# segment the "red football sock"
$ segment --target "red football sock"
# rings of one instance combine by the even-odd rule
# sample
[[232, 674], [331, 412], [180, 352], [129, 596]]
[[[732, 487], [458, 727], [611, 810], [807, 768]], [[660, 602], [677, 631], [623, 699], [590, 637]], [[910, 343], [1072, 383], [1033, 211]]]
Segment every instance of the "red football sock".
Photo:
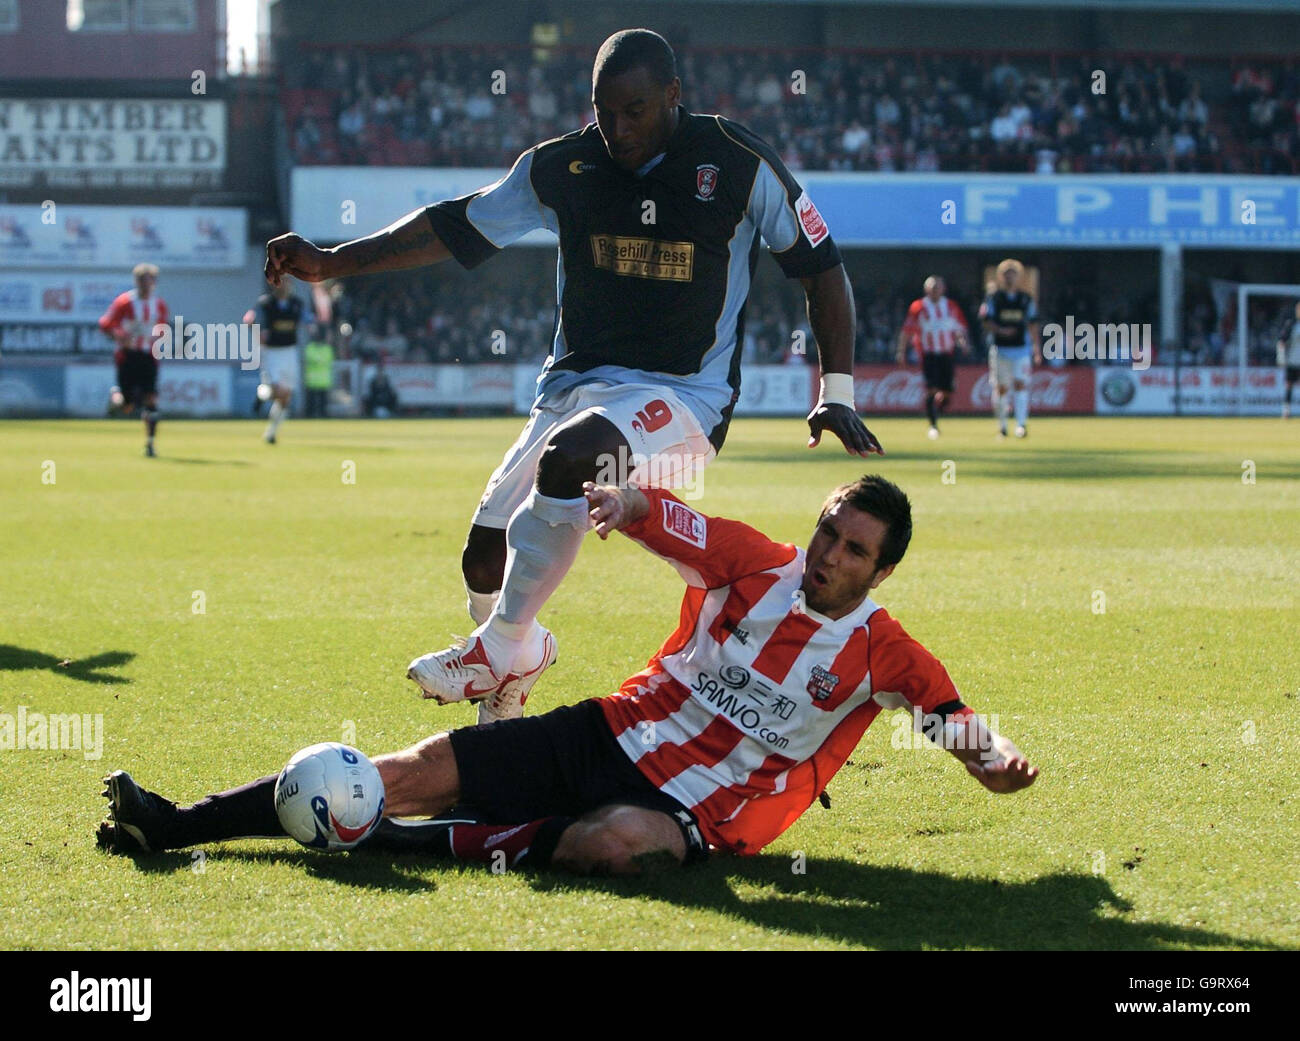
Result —
[[505, 867], [512, 868], [519, 866], [542, 867], [548, 866], [563, 831], [574, 822], [574, 818], [554, 816], [517, 825], [473, 824], [456, 824], [451, 827], [450, 842], [452, 855], [459, 859], [489, 863], [499, 859], [498, 854], [505, 854]]

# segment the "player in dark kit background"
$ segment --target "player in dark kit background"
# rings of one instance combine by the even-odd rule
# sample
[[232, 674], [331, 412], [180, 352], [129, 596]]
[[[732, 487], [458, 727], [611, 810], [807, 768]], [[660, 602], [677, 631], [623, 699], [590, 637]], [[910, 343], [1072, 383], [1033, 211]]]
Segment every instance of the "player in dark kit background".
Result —
[[133, 269], [135, 288], [118, 295], [98, 322], [99, 327], [117, 344], [114, 353], [117, 381], [110, 394], [110, 412], [130, 414], [138, 409], [145, 428], [145, 455], [151, 457], [156, 455], [154, 442], [158, 420], [158, 359], [153, 355], [154, 326], [168, 326], [170, 319], [167, 305], [155, 292], [159, 269], [152, 263], [139, 263]]
[[262, 438], [269, 444], [275, 444], [279, 426], [288, 412], [293, 392], [300, 382], [301, 368], [297, 354], [298, 332], [304, 311], [303, 299], [291, 294], [291, 281], [283, 278], [272, 290], [259, 296], [253, 311], [245, 315], [245, 321], [256, 320], [261, 330], [262, 364], [257, 403], [270, 398], [269, 422]]
[[583, 482], [610, 479], [612, 462], [620, 484], [672, 487], [685, 483], [720, 450], [738, 393], [745, 304], [762, 237], [787, 276], [803, 283], [823, 374], [820, 399], [808, 418], [811, 448], [828, 429], [855, 455], [882, 450], [854, 411], [852, 381], [854, 307], [848, 280], [829, 229], [809, 197], [768, 144], [723, 116], [691, 114], [682, 104], [673, 50], [659, 34], [639, 28], [615, 33], [598, 49], [593, 70], [594, 124], [526, 150], [502, 180], [469, 195], [415, 211], [375, 235], [324, 250], [292, 233], [268, 242], [267, 277], [273, 284], [288, 274], [310, 282], [456, 260], [471, 269], [532, 230], [548, 229], [559, 236], [556, 328], [528, 425], [488, 483], [461, 556], [470, 612], [478, 627], [466, 643], [415, 659], [407, 674], [439, 702], [478, 701], [481, 723], [520, 715], [527, 692], [555, 658], [555, 637], [536, 622], [537, 613], [569, 570], [589, 525]]
[[981, 306], [981, 320], [992, 338], [989, 355], [990, 379], [993, 386], [993, 408], [999, 427], [999, 437], [1006, 437], [1009, 392], [1013, 393], [1016, 420], [1015, 437], [1026, 437], [1029, 406], [1029, 387], [1033, 365], [1042, 363], [1036, 302], [1029, 293], [1019, 288], [1024, 269], [1018, 260], [1006, 259], [997, 266], [997, 287]]

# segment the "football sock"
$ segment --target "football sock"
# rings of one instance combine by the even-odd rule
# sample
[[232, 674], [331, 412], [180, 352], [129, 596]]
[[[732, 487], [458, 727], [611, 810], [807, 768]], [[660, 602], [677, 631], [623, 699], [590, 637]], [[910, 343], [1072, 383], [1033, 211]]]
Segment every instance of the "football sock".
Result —
[[1018, 426], [1023, 426], [1026, 424], [1029, 410], [1029, 391], [1027, 390], [1018, 390], [1014, 392], [1015, 417]]
[[142, 416], [146, 429], [147, 439], [151, 444], [154, 438], [158, 421], [158, 411], [150, 409], [143, 409]]
[[545, 496], [535, 490], [514, 513], [507, 528], [507, 557], [503, 587], [491, 617], [475, 632], [497, 676], [504, 676], [519, 656], [528, 652], [530, 642], [536, 649], [536, 659], [540, 660], [542, 636], [535, 617], [572, 566], [589, 524], [588, 505], [586, 498], [561, 499]]
[[1000, 428], [1006, 428], [1009, 406], [1009, 393], [1004, 392], [996, 395], [995, 402], [995, 414]]
[[482, 625], [490, 616], [500, 594], [500, 589], [490, 593], [479, 593], [467, 587], [467, 609], [472, 619], [476, 625]]
[[166, 840], [166, 847], [181, 848], [202, 843], [242, 837], [272, 837], [286, 835], [274, 806], [274, 790], [278, 775], [269, 775], [251, 783], [220, 793], [208, 796], [189, 807], [179, 808], [175, 822]]
[[397, 853], [418, 853], [501, 866], [508, 869], [517, 867], [540, 868], [549, 866], [562, 834], [576, 819], [571, 817], [553, 816], [522, 824], [506, 825], [459, 821], [449, 825], [445, 820], [414, 820], [384, 819], [363, 845], [367, 850]]
[[276, 400], [271, 406], [269, 413], [269, 422], [267, 428], [267, 433], [273, 436], [275, 435], [286, 411], [285, 407], [280, 401]]
[[935, 394], [931, 393], [926, 397], [926, 409], [931, 427], [937, 427], [938, 411], [937, 398]]

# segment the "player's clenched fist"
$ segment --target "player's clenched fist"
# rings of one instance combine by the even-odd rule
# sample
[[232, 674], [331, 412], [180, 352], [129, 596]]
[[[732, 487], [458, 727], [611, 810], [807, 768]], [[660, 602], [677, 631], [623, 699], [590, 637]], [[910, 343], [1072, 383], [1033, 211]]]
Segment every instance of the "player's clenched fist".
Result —
[[311, 242], [294, 233], [288, 233], [267, 242], [267, 258], [264, 272], [267, 281], [273, 286], [279, 285], [282, 276], [287, 275], [309, 283], [315, 283], [330, 277], [329, 262], [333, 255], [330, 251], [321, 249]]
[[620, 488], [613, 486], [599, 486], [589, 481], [583, 484], [583, 491], [589, 505], [589, 515], [597, 533], [603, 539], [607, 539], [609, 534], [634, 522], [646, 514], [649, 504], [645, 496], [637, 488]]

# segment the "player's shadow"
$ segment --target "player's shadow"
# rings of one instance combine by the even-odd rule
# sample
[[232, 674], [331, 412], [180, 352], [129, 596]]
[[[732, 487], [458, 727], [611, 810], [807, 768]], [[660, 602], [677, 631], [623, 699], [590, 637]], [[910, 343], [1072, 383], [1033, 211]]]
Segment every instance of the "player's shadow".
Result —
[[135, 656], [134, 652], [116, 651], [105, 652], [82, 659], [66, 659], [34, 650], [0, 643], [0, 672], [7, 671], [45, 670], [83, 682], [105, 684], [123, 684], [133, 682], [128, 678], [99, 670], [119, 667], [131, 661]]
[[389, 891], [426, 892], [437, 888], [437, 882], [416, 873], [426, 872], [431, 862], [428, 858], [329, 855], [305, 849], [288, 848], [281, 839], [276, 845], [260, 849], [228, 846], [163, 852], [134, 858], [135, 869], [147, 874], [175, 874], [187, 871], [205, 873], [221, 862], [242, 862], [251, 865], [287, 864], [303, 870], [309, 876], [346, 885]]
[[[1166, 923], [1131, 920], [1120, 915], [1134, 908], [1117, 895], [1103, 877], [1058, 873], [1020, 882], [958, 877], [897, 867], [865, 865], [838, 859], [809, 858], [801, 866], [790, 856], [763, 854], [748, 859], [717, 857], [696, 868], [665, 870], [636, 879], [586, 879], [547, 874], [534, 875], [531, 885], [539, 892], [579, 888], [599, 889], [615, 895], [647, 897], [714, 914], [729, 915], [768, 930], [883, 949], [1164, 949], [1179, 945], [1291, 950], [1254, 939]], [[645, 946], [655, 947], [654, 937], [645, 937]]]

